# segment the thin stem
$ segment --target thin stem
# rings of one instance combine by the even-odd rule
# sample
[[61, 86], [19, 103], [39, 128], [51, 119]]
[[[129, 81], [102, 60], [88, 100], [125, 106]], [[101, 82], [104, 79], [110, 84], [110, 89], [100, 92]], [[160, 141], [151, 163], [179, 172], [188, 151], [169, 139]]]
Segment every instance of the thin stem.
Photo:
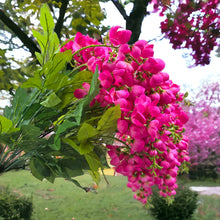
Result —
[[81, 51], [89, 48], [102, 47], [113, 47], [110, 45], [105, 45], [99, 44], [101, 45], [91, 45], [84, 47], [80, 48], [80, 49], [73, 53], [73, 57], [74, 56]]
[[115, 137], [109, 136], [102, 136], [100, 137], [106, 138], [110, 138], [122, 143], [128, 147], [130, 150], [130, 146], [123, 141]]
[[71, 71], [68, 75], [70, 78], [71, 74], [73, 76], [78, 73], [75, 71], [77, 71], [81, 68], [85, 66], [87, 66], [87, 64], [81, 64], [83, 65], [78, 66]]
[[107, 178], [106, 179], [106, 175], [104, 173], [102, 165], [101, 167], [101, 171], [104, 178], [107, 184], [107, 185], [111, 185], [110, 184]]

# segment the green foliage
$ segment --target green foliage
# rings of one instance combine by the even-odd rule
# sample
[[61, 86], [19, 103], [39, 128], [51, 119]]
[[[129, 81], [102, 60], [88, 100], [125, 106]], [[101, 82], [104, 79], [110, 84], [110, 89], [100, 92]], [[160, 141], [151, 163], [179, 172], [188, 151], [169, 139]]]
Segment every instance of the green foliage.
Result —
[[[96, 105], [90, 108], [90, 103], [99, 92], [98, 67], [94, 73], [87, 70], [80, 71], [79, 69], [70, 72], [66, 71], [66, 64], [71, 61], [73, 56], [70, 50], [61, 53], [59, 50], [59, 41], [57, 36], [53, 29], [55, 25], [48, 5], [42, 5], [40, 12], [40, 23], [42, 28], [39, 32], [33, 31], [35, 36], [41, 49], [41, 53], [36, 54], [39, 64], [30, 77], [16, 91], [10, 106], [5, 108], [4, 115], [0, 117], [0, 141], [8, 146], [12, 152], [18, 150], [23, 153], [23, 159], [28, 161], [31, 172], [33, 176], [40, 180], [46, 179], [53, 183], [56, 177], [62, 177], [74, 183], [75, 185], [84, 189], [74, 177], [81, 175], [86, 171], [90, 173], [94, 181], [98, 183], [100, 179], [99, 168], [107, 165], [105, 157], [106, 153], [101, 143], [103, 136], [110, 136], [114, 137], [114, 133], [117, 127], [117, 121], [121, 115], [119, 106], [109, 108], [100, 110]], [[75, 98], [73, 93], [76, 88], [80, 88], [83, 82], [88, 82], [90, 85], [90, 89], [87, 95], [82, 99]], [[93, 12], [91, 12], [91, 20], [95, 21]]]
[[[41, 0], [35, 0], [31, 1], [27, 0], [22, 1], [18, 0], [13, 1], [7, 0], [0, 3], [0, 7], [4, 12], [7, 17], [11, 19], [13, 23], [17, 25], [20, 30], [16, 29], [10, 28], [0, 19], [0, 43], [5, 45], [5, 49], [0, 49], [0, 75], [1, 79], [0, 86], [0, 90], [4, 90], [15, 89], [23, 83], [27, 77], [34, 77], [33, 70], [36, 66], [36, 61], [33, 52], [31, 60], [29, 57], [25, 60], [23, 59], [19, 61], [15, 60], [9, 51], [13, 51], [13, 53], [22, 53], [21, 49], [25, 46], [19, 41], [23, 36], [32, 39], [24, 49], [25, 53], [34, 45], [36, 50], [38, 49], [34, 38], [38, 41], [39, 48], [42, 53], [36, 52], [35, 55], [40, 64], [43, 65], [48, 57], [46, 53], [50, 52], [52, 55], [58, 48], [59, 44], [59, 39], [65, 39], [75, 35], [79, 30], [84, 34], [89, 34], [91, 37], [95, 33], [100, 36], [108, 30], [109, 28], [102, 25], [101, 22], [105, 18], [105, 14], [100, 6], [100, 2], [104, 1], [95, 0], [91, 1], [80, 1], [76, 0], [66, 1], [55, 1], [51, 0], [47, 1]], [[57, 36], [53, 31], [58, 26], [60, 26], [60, 33], [58, 33], [59, 38]], [[36, 83], [41, 85], [40, 81], [37, 82], [37, 76], [34, 81], [30, 80], [29, 83]], [[65, 15], [63, 21], [58, 20], [61, 14]], [[64, 2], [69, 2], [65, 10], [61, 7], [66, 3]], [[29, 35], [33, 29], [33, 36]], [[23, 32], [22, 36], [17, 36], [22, 32]], [[40, 25], [37, 21], [38, 18], [40, 21]], [[48, 6], [43, 4], [48, 2]], [[32, 18], [36, 18], [34, 22]]]
[[201, 164], [198, 166], [194, 167], [190, 167], [189, 174], [189, 178], [192, 180], [203, 180], [210, 179], [210, 178], [215, 181], [218, 179], [219, 175], [218, 170], [217, 172], [217, 167], [215, 163], [212, 163], [211, 160], [209, 164]]
[[110, 133], [114, 131], [116, 126], [117, 126], [117, 121], [119, 117], [120, 119], [121, 112], [120, 107], [118, 104], [117, 106], [110, 108], [105, 112], [100, 120], [99, 119], [97, 130], [98, 130], [102, 133]]
[[191, 218], [198, 205], [198, 193], [190, 190], [188, 187], [180, 186], [179, 186], [177, 190], [177, 194], [174, 196], [174, 200], [172, 204], [168, 204], [165, 198], [160, 196], [157, 190], [154, 191], [152, 197], [150, 202], [149, 200], [151, 214], [158, 220], [187, 220]]
[[6, 189], [2, 187], [0, 189], [0, 217], [2, 217], [6, 220], [13, 220], [25, 219], [27, 220], [31, 219], [33, 209], [32, 198], [28, 198], [23, 196], [22, 197], [17, 195], [18, 194], [13, 193], [6, 188]]
[[0, 175], [9, 171], [13, 169], [17, 169], [24, 168], [25, 166], [26, 161], [21, 155], [21, 150], [17, 149], [13, 151], [12, 151], [6, 146], [0, 145]]

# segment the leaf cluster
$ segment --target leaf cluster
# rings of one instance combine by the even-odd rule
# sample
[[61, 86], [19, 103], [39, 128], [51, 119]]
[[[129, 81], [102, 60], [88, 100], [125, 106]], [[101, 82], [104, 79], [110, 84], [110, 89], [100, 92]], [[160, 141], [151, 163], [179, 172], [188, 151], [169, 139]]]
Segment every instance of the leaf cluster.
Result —
[[[51, 15], [51, 19], [54, 25], [53, 29], [57, 35], [50, 36], [53, 38], [59, 38], [64, 40], [74, 35], [79, 31], [90, 35], [92, 37], [94, 33], [99, 36], [107, 31], [108, 27], [103, 26], [101, 22], [105, 17], [104, 11], [102, 11], [98, 0], [92, 1], [64, 0], [66, 1], [52, 0], [47, 1], [41, 0], [36, 0], [32, 1], [26, 0], [22, 1], [18, 0], [14, 1], [10, 0], [6, 0], [4, 3], [0, 3], [0, 7], [2, 11], [9, 18], [13, 24], [13, 26], [8, 27], [8, 22], [3, 21], [0, 15], [0, 43], [4, 45], [4, 50], [0, 48], [0, 75], [1, 79], [0, 86], [0, 90], [16, 89], [18, 84], [19, 85], [24, 82], [27, 77], [31, 77], [33, 72], [30, 68], [36, 65], [34, 54], [33, 50], [37, 51], [39, 45], [42, 53], [42, 46], [44, 47], [48, 41], [45, 37], [45, 42], [39, 41], [39, 36], [45, 29], [40, 23], [40, 9], [42, 4], [46, 2], [49, 7]], [[18, 62], [13, 57], [15, 53], [21, 53], [22, 49], [26, 55], [26, 57], [29, 56], [28, 52], [32, 52], [32, 58]], [[25, 38], [29, 39], [25, 44], [21, 42]], [[62, 7], [65, 3], [68, 7]], [[4, 55], [7, 51], [7, 56]], [[34, 29], [33, 34], [31, 30]], [[13, 55], [11, 52], [8, 51], [13, 51]], [[61, 18], [63, 14], [63, 20]], [[17, 24], [17, 30], [15, 27]], [[37, 43], [35, 40], [36, 37]], [[38, 61], [39, 57], [37, 57]]]
[[[35, 53], [40, 65], [34, 72], [32, 77], [28, 78], [21, 87], [17, 89], [10, 106], [5, 108], [4, 115], [0, 117], [0, 142], [6, 144], [12, 152], [18, 150], [23, 151], [23, 158], [29, 161], [29, 166], [33, 175], [40, 180], [46, 179], [53, 183], [56, 177], [63, 177], [80, 187], [83, 188], [73, 177], [81, 175], [86, 171], [90, 172], [95, 182], [99, 183], [99, 169], [107, 165], [105, 154], [106, 152], [102, 145], [102, 138], [105, 136], [111, 136], [114, 140], [114, 135], [117, 125], [117, 121], [121, 114], [120, 107], [118, 106], [102, 109], [96, 105], [90, 108], [90, 103], [99, 92], [98, 69], [93, 73], [86, 69], [82, 70], [73, 70], [74, 74], [66, 69], [66, 64], [72, 61], [72, 52], [68, 50], [62, 53], [59, 50], [59, 40], [54, 30], [54, 22], [48, 6], [45, 4], [41, 7], [40, 16], [40, 22], [43, 29], [41, 33], [34, 31], [34, 35], [38, 41], [41, 49], [41, 53]], [[90, 83], [90, 89], [87, 95], [82, 99], [76, 99], [73, 93], [76, 88], [81, 88], [84, 82]]]

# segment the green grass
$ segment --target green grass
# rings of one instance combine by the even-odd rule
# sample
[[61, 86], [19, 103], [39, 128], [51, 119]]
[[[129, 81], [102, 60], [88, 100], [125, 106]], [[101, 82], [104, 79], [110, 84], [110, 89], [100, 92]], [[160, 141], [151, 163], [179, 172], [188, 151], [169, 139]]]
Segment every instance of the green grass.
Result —
[[[126, 187], [126, 177], [116, 176], [118, 177], [107, 176], [111, 186], [107, 186], [103, 179], [102, 180], [96, 194], [91, 192], [87, 193], [63, 179], [57, 179], [54, 184], [52, 184], [46, 181], [40, 182], [31, 175], [29, 171], [21, 170], [23, 171], [12, 171], [0, 176], [0, 185], [7, 186], [15, 192], [19, 193], [21, 195], [28, 195], [33, 196], [34, 211], [33, 216], [33, 220], [49, 220], [53, 219], [70, 220], [74, 217], [77, 220], [128, 220], [153, 220], [154, 218], [150, 216], [147, 210], [143, 207], [141, 203], [133, 199], [133, 193], [130, 189]], [[194, 220], [216, 220], [220, 219], [220, 196], [216, 196], [199, 196], [199, 206], [194, 215]], [[185, 182], [186, 185], [200, 186], [220, 186], [220, 182], [205, 182], [205, 185], [201, 182], [197, 181], [192, 182], [181, 178], [181, 182]], [[78, 178], [77, 178], [83, 186], [90, 186], [94, 183], [89, 175], [86, 174]]]
[[[49, 220], [53, 219], [70, 220], [74, 217], [77, 220], [106, 220], [110, 219], [117, 220], [123, 220], [128, 219], [133, 220], [142, 219], [153, 220], [141, 203], [133, 199], [133, 192], [126, 187], [126, 177], [107, 177], [111, 185], [107, 186], [103, 179], [96, 193], [91, 192], [87, 193], [79, 188], [74, 186], [73, 184], [62, 179], [57, 179], [54, 184], [47, 182], [40, 182], [31, 175], [29, 171], [20, 171], [14, 172], [12, 171], [1, 176], [0, 177], [0, 185], [8, 186], [16, 192], [22, 195], [33, 195], [34, 212], [33, 219], [38, 220], [40, 219]], [[78, 178], [81, 184], [85, 186], [90, 186], [94, 183], [89, 175], [86, 174]]]

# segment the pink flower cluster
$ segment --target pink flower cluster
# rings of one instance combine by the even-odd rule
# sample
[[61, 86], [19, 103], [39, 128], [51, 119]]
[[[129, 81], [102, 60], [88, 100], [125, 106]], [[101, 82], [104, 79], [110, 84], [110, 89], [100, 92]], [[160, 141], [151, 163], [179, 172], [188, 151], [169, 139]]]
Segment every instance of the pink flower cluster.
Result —
[[[186, 48], [192, 50], [192, 56], [195, 61], [195, 65], [205, 65], [210, 63], [210, 54], [214, 47], [218, 45], [217, 40], [220, 36], [220, 17], [219, 10], [220, 4], [219, 0], [211, 0], [205, 1], [201, 0], [197, 1], [185, 0], [180, 0], [177, 8], [175, 13], [169, 11], [166, 4], [161, 3], [165, 1], [153, 0], [154, 5], [155, 9], [161, 10], [160, 15], [164, 16], [165, 13], [167, 18], [161, 23], [161, 30], [170, 41], [172, 44], [174, 49]], [[175, 6], [175, 1], [169, 1], [169, 4], [174, 4]], [[165, 12], [166, 10], [167, 14]]]
[[[125, 30], [119, 30], [119, 25], [110, 29], [109, 38], [112, 47], [100, 47], [100, 43], [88, 37], [78, 33], [74, 41], [67, 44], [62, 50], [71, 49], [74, 53], [81, 48], [94, 43], [98, 46], [81, 50], [73, 58], [80, 65], [87, 62], [87, 67], [90, 71], [94, 72], [97, 65], [99, 71], [100, 91], [91, 104], [98, 103], [103, 107], [108, 107], [116, 105], [120, 105], [121, 111], [121, 117], [118, 121], [116, 138], [119, 140], [113, 145], [107, 145], [111, 159], [111, 163], [115, 168], [116, 172], [120, 173], [128, 177], [128, 185], [135, 193], [135, 198], [145, 204], [149, 195], [152, 194], [151, 187], [157, 185], [162, 196], [171, 196], [175, 194], [175, 189], [177, 188], [176, 179], [179, 167], [183, 162], [189, 160], [187, 151], [188, 143], [188, 139], [183, 134], [183, 125], [187, 122], [188, 117], [179, 105], [183, 98], [183, 94], [180, 93], [180, 88], [169, 79], [169, 75], [162, 71], [166, 65], [162, 60], [154, 57], [153, 45], [149, 44], [143, 40], [137, 41], [132, 47], [127, 44], [132, 32]], [[82, 88], [77, 89], [74, 94], [78, 98], [82, 98], [88, 91], [89, 85], [84, 83]]]

